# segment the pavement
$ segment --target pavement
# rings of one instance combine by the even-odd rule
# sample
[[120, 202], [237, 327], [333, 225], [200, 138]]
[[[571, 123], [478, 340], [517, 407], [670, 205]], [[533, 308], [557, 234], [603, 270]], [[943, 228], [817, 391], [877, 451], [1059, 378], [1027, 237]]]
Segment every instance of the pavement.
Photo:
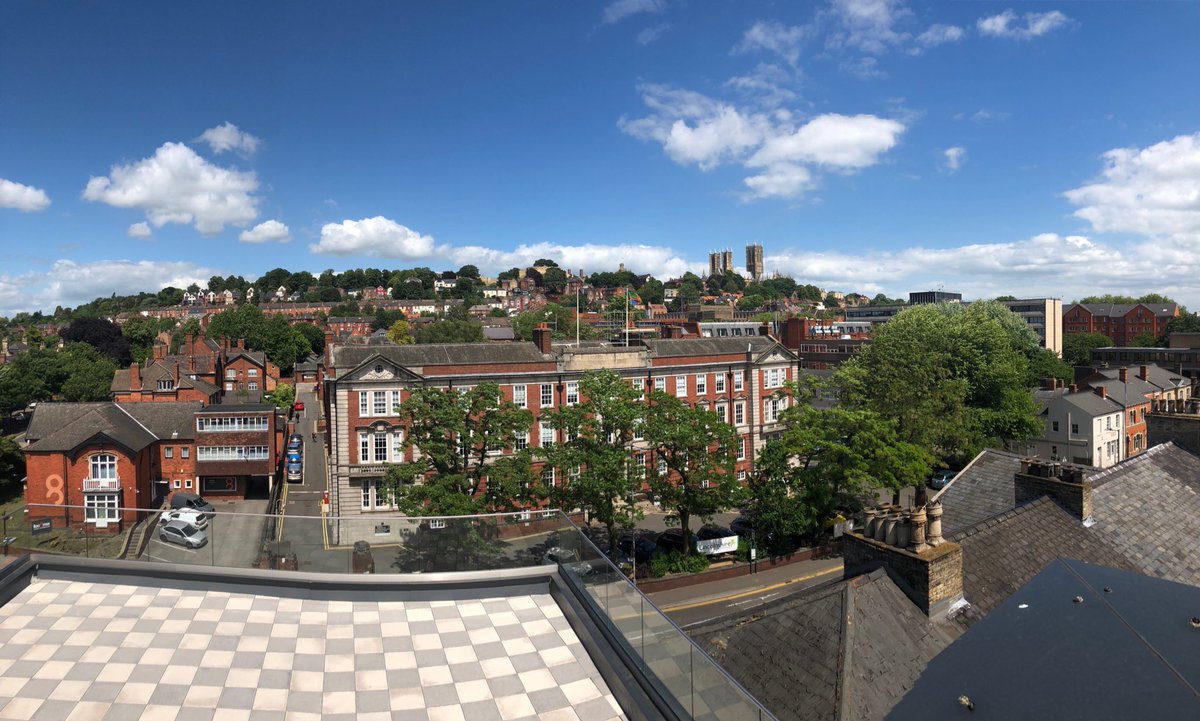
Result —
[[818, 585], [841, 578], [843, 566], [841, 557], [806, 561], [768, 569], [752, 574], [648, 594], [649, 598], [678, 625], [684, 628], [735, 613], [740, 613]]

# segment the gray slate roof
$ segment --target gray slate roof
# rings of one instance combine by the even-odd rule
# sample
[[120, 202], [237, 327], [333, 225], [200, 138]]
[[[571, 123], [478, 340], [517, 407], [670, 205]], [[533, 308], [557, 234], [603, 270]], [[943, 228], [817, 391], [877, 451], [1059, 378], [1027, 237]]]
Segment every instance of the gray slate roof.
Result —
[[1130, 374], [1127, 383], [1122, 383], [1118, 378], [1100, 377], [1086, 381], [1090, 387], [1104, 387], [1107, 392], [1108, 398], [1124, 407], [1141, 405], [1147, 402], [1147, 395], [1159, 392], [1159, 388]]
[[467, 344], [449, 344], [365, 346], [345, 345], [332, 347], [331, 363], [341, 374], [358, 366], [375, 355], [379, 355], [402, 367], [421, 367], [429, 365], [533, 363], [547, 360], [532, 343], [521, 342], [495, 345], [485, 343]]
[[40, 403], [36, 408], [25, 438], [31, 443], [25, 450], [32, 452], [70, 452], [98, 435], [103, 435], [134, 452], [139, 451], [159, 439], [170, 438], [173, 431], [177, 431], [180, 438], [189, 439], [194, 437], [192, 417], [201, 406], [199, 402], [175, 402], [131, 404], [123, 405], [110, 402], [97, 403]]
[[1000, 604], [1057, 558], [1064, 557], [1129, 571], [1137, 570], [1123, 555], [1083, 525], [1080, 520], [1046, 496], [982, 521], [949, 537], [963, 546], [964, 596], [978, 614], [986, 614]]
[[970, 464], [954, 478], [940, 496], [943, 507], [943, 534], [947, 536], [1013, 508], [1015, 500], [1014, 487], [1014, 477], [1021, 467], [1021, 455], [987, 448], [979, 454]]
[[1153, 447], [1141, 455], [1093, 475], [1093, 513], [1096, 523], [1090, 530], [1116, 548], [1140, 571], [1148, 575], [1193, 585], [1200, 584], [1200, 458], [1170, 443]]
[[1173, 316], [1177, 307], [1176, 304], [1153, 304], [1147, 303], [1125, 304], [1095, 303], [1079, 304], [1095, 316], [1122, 317], [1129, 313], [1132, 309], [1140, 305], [1144, 306], [1150, 310], [1157, 316]]
[[925, 665], [951, 641], [952, 633], [931, 623], [899, 589], [883, 568], [853, 579], [828, 584], [748, 611], [693, 628], [689, 633], [754, 696], [782, 720], [881, 719], [913, 684]]
[[743, 337], [646, 340], [645, 344], [656, 357], [676, 357], [705, 355], [745, 354], [748, 346], [756, 356], [769, 350], [778, 344], [773, 338], [761, 336], [741, 336]]

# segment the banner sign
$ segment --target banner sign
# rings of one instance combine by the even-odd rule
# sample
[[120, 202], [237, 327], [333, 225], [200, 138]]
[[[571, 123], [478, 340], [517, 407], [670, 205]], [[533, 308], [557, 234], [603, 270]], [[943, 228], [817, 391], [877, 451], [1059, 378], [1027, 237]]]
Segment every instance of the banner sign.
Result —
[[698, 540], [696, 546], [698, 552], [707, 555], [716, 555], [735, 552], [738, 547], [738, 535], [704, 540]]

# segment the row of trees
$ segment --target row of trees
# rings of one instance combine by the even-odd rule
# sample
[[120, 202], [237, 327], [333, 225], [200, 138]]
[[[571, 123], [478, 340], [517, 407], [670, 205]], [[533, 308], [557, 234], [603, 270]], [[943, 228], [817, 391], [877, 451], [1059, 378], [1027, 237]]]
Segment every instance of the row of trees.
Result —
[[69, 343], [62, 350], [34, 348], [18, 355], [10, 362], [0, 366], [0, 412], [7, 414], [24, 408], [29, 404], [53, 399], [67, 401], [101, 401], [108, 400], [116, 364], [87, 343]]

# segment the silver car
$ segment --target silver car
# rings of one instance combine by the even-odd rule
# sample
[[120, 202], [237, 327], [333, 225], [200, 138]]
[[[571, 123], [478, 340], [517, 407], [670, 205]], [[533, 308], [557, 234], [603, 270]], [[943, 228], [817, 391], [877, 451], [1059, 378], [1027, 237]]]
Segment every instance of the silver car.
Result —
[[165, 542], [172, 543], [191, 549], [198, 549], [208, 543], [208, 537], [205, 532], [188, 523], [178, 520], [173, 520], [162, 526], [159, 531], [159, 539]]

